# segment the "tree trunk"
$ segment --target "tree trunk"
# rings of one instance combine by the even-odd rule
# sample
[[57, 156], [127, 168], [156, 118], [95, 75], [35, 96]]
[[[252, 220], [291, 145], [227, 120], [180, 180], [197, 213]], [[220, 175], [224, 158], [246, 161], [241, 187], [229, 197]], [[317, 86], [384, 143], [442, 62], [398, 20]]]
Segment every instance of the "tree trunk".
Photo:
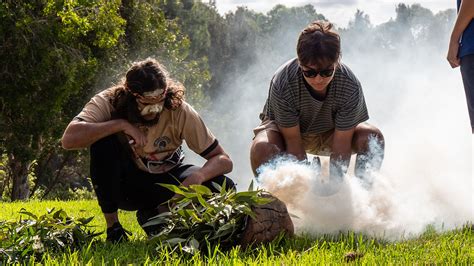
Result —
[[2, 163], [6, 163], [5, 161], [1, 161], [0, 166], [0, 170], [3, 170], [4, 174], [3, 176], [3, 180], [1, 180], [0, 191], [0, 201], [2, 200], [3, 194], [5, 190], [5, 188], [8, 188], [9, 180], [10, 174], [9, 176], [9, 171], [8, 167], [4, 164]]
[[22, 161], [16, 160], [14, 156], [9, 156], [9, 162], [8, 162], [11, 172], [12, 187], [11, 200], [13, 201], [20, 200], [24, 200], [28, 199], [29, 195], [28, 174], [28, 164]]

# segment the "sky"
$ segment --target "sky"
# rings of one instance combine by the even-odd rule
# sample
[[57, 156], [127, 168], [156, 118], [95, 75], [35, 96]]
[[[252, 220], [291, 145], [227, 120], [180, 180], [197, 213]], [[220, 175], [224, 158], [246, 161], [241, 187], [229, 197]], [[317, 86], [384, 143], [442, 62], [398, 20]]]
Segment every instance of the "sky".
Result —
[[288, 7], [299, 6], [310, 4], [314, 5], [318, 13], [322, 13], [328, 20], [340, 27], [345, 27], [353, 17], [357, 9], [364, 11], [370, 18], [372, 24], [377, 25], [395, 17], [395, 8], [398, 3], [402, 2], [406, 4], [413, 4], [418, 3], [436, 13], [439, 11], [451, 8], [455, 8], [455, 0], [420, 0], [416, 1], [406, 0], [311, 0], [223, 0], [216, 0], [216, 5], [218, 10], [222, 15], [229, 11], [233, 11], [239, 6], [246, 6], [250, 9], [264, 13], [268, 11], [277, 4], [282, 4]]

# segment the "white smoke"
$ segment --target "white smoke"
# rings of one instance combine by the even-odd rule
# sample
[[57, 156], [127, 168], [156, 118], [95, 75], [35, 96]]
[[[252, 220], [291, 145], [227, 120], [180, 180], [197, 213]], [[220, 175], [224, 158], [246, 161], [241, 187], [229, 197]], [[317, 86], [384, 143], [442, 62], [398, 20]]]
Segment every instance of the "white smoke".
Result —
[[[287, 161], [281, 161], [263, 168], [259, 178], [261, 185], [287, 203], [290, 212], [301, 218], [293, 220], [298, 230], [312, 232], [318, 234], [352, 230], [389, 239], [414, 236], [421, 233], [429, 224], [440, 230], [448, 230], [474, 220], [474, 187], [472, 167], [474, 163], [472, 138], [467, 111], [466, 101], [459, 69], [451, 69], [445, 58], [448, 36], [440, 36], [440, 42], [447, 43], [443, 49], [431, 49], [402, 47], [390, 57], [376, 46], [371, 54], [343, 51], [342, 61], [350, 67], [359, 79], [363, 87], [370, 117], [368, 122], [380, 128], [385, 138], [385, 158], [380, 172], [375, 175], [372, 189], [368, 190], [363, 187], [350, 169], [337, 193], [326, 197], [318, 196], [313, 167]], [[230, 176], [237, 181], [239, 190], [245, 190], [253, 177], [250, 166], [249, 153], [253, 134], [252, 129], [260, 123], [258, 117], [267, 96], [269, 83], [274, 71], [284, 62], [295, 55], [277, 51], [262, 51], [260, 58], [243, 73], [233, 73], [217, 103], [224, 108], [212, 110], [203, 117], [234, 161], [234, 171]], [[296, 46], [296, 34], [285, 39], [289, 46]], [[327, 158], [323, 158], [323, 165], [327, 165]]]

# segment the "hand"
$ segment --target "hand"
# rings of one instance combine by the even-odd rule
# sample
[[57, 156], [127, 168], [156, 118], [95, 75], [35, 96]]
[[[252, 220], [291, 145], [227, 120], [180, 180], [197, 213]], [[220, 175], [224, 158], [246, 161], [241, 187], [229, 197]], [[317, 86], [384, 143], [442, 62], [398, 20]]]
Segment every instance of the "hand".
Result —
[[134, 143], [134, 145], [140, 147], [144, 147], [147, 143], [147, 139], [144, 133], [141, 131], [136, 127], [129, 123], [128, 121], [124, 120], [124, 133], [131, 137], [133, 139]]
[[186, 178], [182, 183], [182, 185], [188, 187], [191, 185], [200, 185], [204, 182], [205, 178], [205, 176], [201, 173], [197, 171], [186, 177]]
[[448, 50], [447, 59], [452, 68], [455, 68], [459, 66], [460, 64], [460, 60], [458, 57], [459, 43], [457, 42], [450, 42], [450, 44]]

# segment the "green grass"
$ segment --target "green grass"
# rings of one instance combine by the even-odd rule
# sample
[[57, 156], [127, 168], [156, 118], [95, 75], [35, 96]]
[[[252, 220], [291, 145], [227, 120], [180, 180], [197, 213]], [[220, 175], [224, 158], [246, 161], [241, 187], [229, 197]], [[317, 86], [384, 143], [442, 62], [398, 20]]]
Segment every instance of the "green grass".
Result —
[[[47, 265], [89, 264], [93, 265], [102, 264], [112, 265], [117, 264], [139, 264], [170, 265], [193, 264], [199, 265], [208, 264], [231, 265], [303, 265], [342, 264], [346, 263], [346, 254], [353, 252], [364, 256], [351, 261], [357, 264], [446, 264], [450, 265], [459, 264], [469, 265], [474, 263], [474, 231], [469, 227], [439, 234], [430, 228], [418, 238], [396, 242], [386, 242], [349, 232], [335, 236], [319, 236], [299, 235], [293, 239], [262, 245], [246, 250], [242, 250], [238, 247], [225, 251], [216, 248], [209, 251], [191, 256], [176, 252], [172, 252], [165, 248], [156, 248], [156, 244], [147, 241], [145, 235], [136, 222], [134, 212], [120, 212], [122, 225], [133, 233], [130, 242], [117, 245], [112, 245], [104, 242], [105, 234], [101, 235], [101, 241], [97, 244], [88, 246], [74, 252], [68, 251], [61, 253], [47, 253], [42, 259], [41, 263]], [[53, 201], [32, 201], [30, 202], [1, 203], [0, 214], [0, 220], [14, 220], [19, 218], [19, 211], [23, 208], [35, 214], [44, 214], [48, 208], [61, 208], [66, 211], [68, 215], [76, 218], [96, 216], [90, 224], [96, 226], [96, 231], [104, 231], [104, 221], [96, 201], [71, 201], [67, 202]], [[33, 259], [27, 263], [40, 262]]]

